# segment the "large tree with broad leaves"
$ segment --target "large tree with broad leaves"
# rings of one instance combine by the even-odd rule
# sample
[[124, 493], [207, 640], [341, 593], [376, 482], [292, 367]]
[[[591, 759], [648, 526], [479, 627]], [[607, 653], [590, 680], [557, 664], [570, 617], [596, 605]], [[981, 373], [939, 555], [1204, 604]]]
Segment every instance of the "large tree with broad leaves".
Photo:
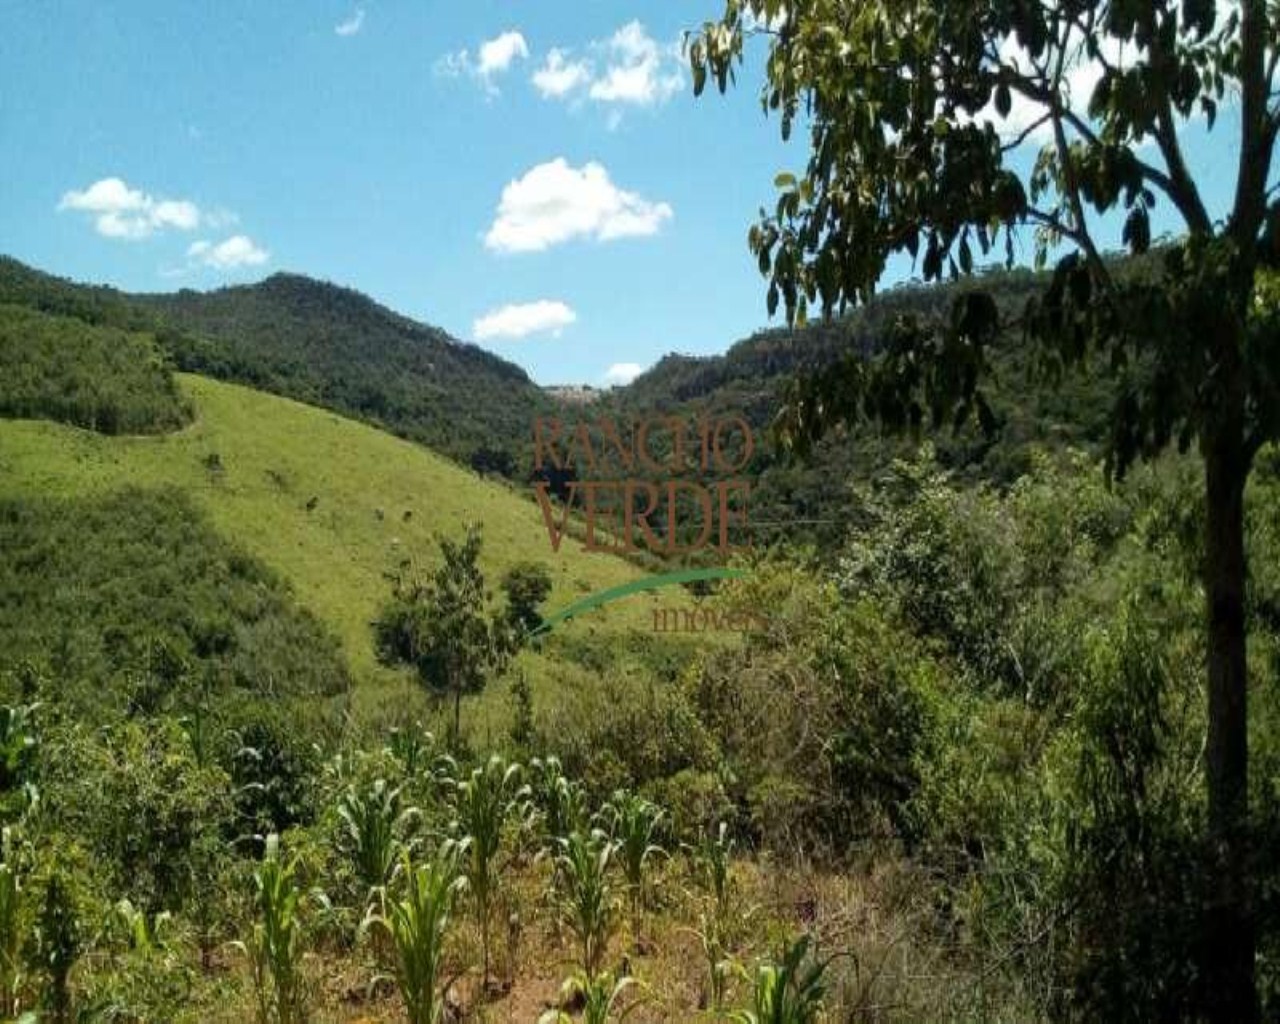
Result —
[[[1205, 470], [1204, 580], [1208, 650], [1208, 732], [1205, 751], [1213, 896], [1206, 908], [1205, 959], [1217, 1020], [1239, 1022], [1257, 1018], [1250, 884], [1243, 492], [1256, 451], [1280, 432], [1278, 308], [1267, 274], [1280, 260], [1280, 210], [1271, 176], [1280, 111], [1275, 76], [1280, 59], [1280, 5], [1271, 0], [728, 0], [724, 13], [687, 40], [695, 90], [729, 85], [752, 36], [764, 37], [767, 53], [763, 99], [787, 138], [797, 124], [810, 134], [809, 160], [803, 175], [779, 174], [777, 203], [749, 231], [749, 245], [767, 282], [767, 307], [801, 323], [812, 309], [831, 314], [870, 299], [892, 256], [908, 253], [927, 281], [966, 276], [991, 251], [1012, 264], [1020, 232], [1032, 235], [1038, 265], [1056, 260], [1047, 289], [1015, 318], [1051, 372], [1089, 362], [1114, 375], [1117, 385], [1108, 456], [1115, 472], [1172, 444], [1198, 448]], [[1008, 324], [978, 278], [958, 293], [951, 316], [942, 323], [901, 322], [872, 359], [853, 358], [798, 382], [778, 420], [782, 440], [803, 447], [834, 425], [872, 419], [902, 427], [992, 418], [982, 392], [990, 344]], [[1201, 118], [1232, 153], [1230, 209], [1216, 220], [1184, 155], [1179, 129]], [[1152, 212], [1165, 203], [1180, 229], [1156, 254], [1158, 274], [1125, 274], [1099, 243], [1104, 232], [1122, 224], [1122, 245], [1137, 255], [1151, 248]]]

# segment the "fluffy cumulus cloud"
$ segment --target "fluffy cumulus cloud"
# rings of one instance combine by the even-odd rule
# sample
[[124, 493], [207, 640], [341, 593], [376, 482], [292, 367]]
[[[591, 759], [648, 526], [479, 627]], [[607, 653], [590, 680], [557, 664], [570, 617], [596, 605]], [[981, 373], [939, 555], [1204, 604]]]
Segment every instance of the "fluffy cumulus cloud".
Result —
[[591, 63], [582, 59], [571, 59], [567, 51], [554, 47], [547, 54], [542, 65], [535, 72], [532, 77], [533, 85], [543, 97], [551, 99], [563, 98], [584, 88], [590, 83], [593, 73]]
[[509, 70], [517, 60], [528, 58], [530, 51], [524, 36], [518, 30], [508, 30], [491, 39], [482, 42], [475, 56], [465, 49], [444, 55], [435, 64], [435, 73], [447, 77], [469, 76], [475, 79], [491, 94], [497, 94], [495, 79]]
[[568, 51], [557, 48], [550, 50], [531, 79], [535, 87], [544, 98], [576, 101], [586, 98], [616, 110], [626, 106], [656, 106], [669, 99], [684, 87], [685, 79], [679, 43], [663, 44], [653, 38], [639, 21], [634, 20], [619, 28], [610, 38], [594, 42], [587, 47], [588, 55], [571, 59]]
[[358, 34], [362, 29], [365, 17], [365, 11], [363, 7], [358, 7], [350, 17], [336, 25], [334, 30], [337, 35], [344, 37], [352, 36]]
[[580, 168], [571, 167], [562, 157], [534, 167], [504, 188], [495, 219], [484, 237], [486, 248], [505, 253], [540, 251], [578, 237], [606, 241], [625, 237], [654, 235], [674, 214], [666, 202], [655, 202], [615, 186], [602, 164], [590, 162]]
[[129, 185], [120, 178], [110, 177], [95, 182], [83, 190], [71, 190], [64, 193], [57, 207], [61, 211], [78, 211], [90, 216], [98, 233], [106, 237], [134, 240], [146, 238], [158, 232], [170, 229], [189, 231], [198, 227], [203, 220], [198, 206], [187, 200], [160, 199]]
[[504, 305], [481, 316], [473, 323], [473, 333], [476, 340], [481, 341], [493, 339], [519, 339], [530, 335], [551, 332], [555, 337], [564, 328], [574, 323], [577, 318], [573, 309], [563, 302], [554, 300], [540, 300], [528, 303]]
[[225, 271], [263, 265], [269, 258], [269, 253], [257, 245], [247, 235], [234, 235], [219, 243], [203, 240], [195, 241], [187, 250], [188, 261], [194, 266], [202, 266]]
[[526, 42], [520, 31], [505, 31], [498, 36], [483, 43], [479, 50], [478, 73], [483, 77], [507, 71], [516, 59], [523, 59], [529, 57], [529, 50]]
[[610, 365], [603, 378], [605, 383], [612, 386], [620, 386], [629, 384], [633, 381], [644, 371], [640, 364], [632, 362], [623, 362]]
[[609, 58], [604, 73], [590, 84], [589, 94], [592, 99], [603, 102], [648, 105], [664, 102], [682, 88], [684, 81], [677, 47], [661, 47], [638, 21], [632, 21], [618, 30], [605, 46]]

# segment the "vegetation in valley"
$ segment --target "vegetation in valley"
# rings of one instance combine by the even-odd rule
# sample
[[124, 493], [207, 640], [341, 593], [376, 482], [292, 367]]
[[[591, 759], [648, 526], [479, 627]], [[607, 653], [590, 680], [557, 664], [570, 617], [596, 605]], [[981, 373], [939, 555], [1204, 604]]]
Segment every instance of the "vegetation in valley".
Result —
[[[726, 92], [750, 40], [765, 27], [768, 51], [761, 97], [787, 140], [800, 114], [809, 145], [803, 170], [776, 176], [777, 200], [747, 232], [769, 310], [803, 324], [812, 308], [828, 315], [867, 302], [894, 257], [917, 261], [925, 282], [968, 279], [946, 317], [932, 323], [902, 318], [873, 358], [849, 357], [794, 382], [780, 411], [778, 436], [800, 452], [832, 430], [872, 421], [895, 431], [974, 420], [988, 433], [997, 423], [988, 395], [993, 350], [1010, 318], [974, 271], [978, 258], [1001, 258], [1011, 268], [1023, 236], [1032, 233], [1037, 268], [1055, 260], [1049, 287], [1026, 303], [1017, 321], [1050, 383], [1087, 367], [1114, 386], [1103, 450], [1107, 472], [1122, 475], [1137, 462], [1194, 447], [1204, 475], [1204, 519], [1200, 526], [1207, 711], [1203, 760], [1206, 807], [1197, 856], [1206, 889], [1176, 900], [1195, 923], [1174, 932], [1171, 954], [1195, 965], [1211, 997], [1177, 998], [1155, 1015], [1203, 1016], [1223, 1024], [1258, 1020], [1259, 926], [1250, 752], [1245, 491], [1259, 451], [1278, 439], [1276, 274], [1280, 267], [1280, 210], [1271, 181], [1280, 121], [1272, 80], [1280, 59], [1280, 29], [1265, 0], [1145, 4], [878, 3], [859, 8], [856, 18], [826, 0], [784, 5], [772, 0], [732, 1], [686, 43], [695, 95], [711, 84]], [[1194, 116], [1212, 133], [1220, 108], [1239, 102], [1234, 168], [1222, 209], [1212, 209], [1209, 177], [1186, 164], [1179, 127]], [[1118, 224], [1125, 252], [1152, 257], [1153, 273], [1129, 275], [1102, 254], [1110, 224]], [[1152, 210], [1172, 213], [1178, 234], [1154, 252]], [[1103, 1017], [1134, 1011], [1124, 992], [1109, 991], [1096, 1004]], [[1030, 164], [1014, 155], [1039, 126], [1052, 132]], [[1072, 95], [1071, 80], [1082, 71], [1093, 79], [1087, 97]], [[1120, 974], [1122, 962], [1108, 951], [1099, 958]], [[1132, 60], [1107, 56], [1132, 49]]]
[[[927, 450], [853, 490], [858, 526], [823, 567], [774, 552], [706, 601], [770, 609], [766, 632], [678, 661], [668, 676], [653, 659], [632, 686], [610, 668], [591, 701], [537, 705], [522, 732], [454, 753], [409, 719], [377, 739], [361, 728], [289, 711], [200, 716], [184, 702], [133, 702], [87, 721], [65, 683], [78, 668], [20, 666], [3, 716], [6, 848], [0, 886], [13, 879], [11, 1006], [112, 1006], [139, 1019], [430, 1019], [438, 1013], [493, 1019], [709, 1019], [788, 1006], [794, 1020], [1094, 1019], [1098, 1007], [1124, 1002], [1142, 1019], [1209, 1000], [1182, 944], [1206, 880], [1197, 865], [1204, 800], [1197, 760], [1205, 718], [1197, 672], [1205, 644], [1195, 579], [1201, 499], [1190, 464], [1171, 458], [1109, 490], [1094, 460], [1031, 457], [1032, 470], [1006, 490], [962, 483]], [[1249, 494], [1253, 595], [1257, 836], [1280, 848], [1280, 821], [1270, 796], [1280, 759], [1273, 702], [1280, 578], [1269, 570], [1280, 535], [1280, 463], [1268, 452]], [[1260, 897], [1263, 950], [1272, 948], [1276, 909]], [[1260, 988], [1267, 1007], [1277, 998], [1269, 974]]]
[[[0, 264], [0, 312], [48, 327], [25, 390], [54, 410], [68, 351], [113, 367], [95, 342], [119, 335], [194, 404], [188, 429], [121, 438], [28, 419], [0, 423], [0, 1015], [55, 1020], [614, 1021], [883, 1022], [1268, 1020], [1280, 1018], [1280, 634], [1279, 206], [1268, 184], [1280, 119], [1269, 84], [1280, 46], [1266, 3], [1016, 4], [914, 0], [859, 4], [854, 20], [833, 0], [731, 0], [686, 46], [695, 89], [727, 88], [750, 38], [764, 37], [765, 109], [811, 133], [805, 173], [777, 176], [777, 202], [748, 233], [767, 303], [793, 327], [752, 337], [718, 360], [669, 359], [597, 408], [622, 416], [740, 414], [811, 462], [787, 463], [762, 443], [742, 472], [757, 481], [751, 518], [788, 524], [732, 563], [744, 572], [715, 586], [630, 599], [535, 635], [546, 612], [638, 577], [635, 564], [551, 543], [529, 496], [338, 414], [197, 376], [167, 377], [163, 359], [349, 412], [502, 475], [523, 477], [516, 440], [550, 401], [514, 369], [342, 289], [286, 275], [203, 295], [124, 296]], [[1243, 136], [1232, 213], [1213, 221], [1179, 152], [1178, 121], [1214, 118], [1231, 90]], [[683, 637], [656, 632], [652, 613], [675, 603], [753, 622], [751, 632]], [[1054, 135], [1029, 169], [983, 111], [1007, 121], [1016, 99], [1038, 108]], [[1050, 272], [982, 270], [1032, 227], [1038, 263], [1073, 248]], [[872, 297], [888, 260], [906, 253], [929, 284]], [[1098, 250], [1093, 210], [1123, 218], [1124, 261]], [[1063, 82], [1081, 60], [1098, 66], [1086, 116]], [[1152, 247], [1156, 196], [1181, 214], [1186, 232]], [[121, 367], [103, 385], [134, 391]], [[1003, 57], [1012, 37], [1030, 59]]]

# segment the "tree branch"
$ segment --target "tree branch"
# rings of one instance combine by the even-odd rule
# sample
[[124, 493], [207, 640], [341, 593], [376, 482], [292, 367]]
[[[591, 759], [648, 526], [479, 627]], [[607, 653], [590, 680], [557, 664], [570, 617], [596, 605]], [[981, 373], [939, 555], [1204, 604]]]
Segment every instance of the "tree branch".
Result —
[[1242, 250], [1252, 249], [1265, 212], [1265, 190], [1276, 133], [1267, 108], [1267, 98], [1270, 82], [1266, 75], [1266, 38], [1268, 29], [1265, 0], [1241, 0], [1240, 72], [1241, 94], [1241, 142], [1237, 185], [1231, 217], [1231, 230]]
[[1030, 135], [1045, 124], [1050, 119], [1051, 114], [1047, 112], [1025, 128], [1015, 137], [1007, 143], [1002, 144], [1002, 153], [1006, 153], [1016, 149], [1022, 145]]
[[1036, 208], [1031, 207], [1025, 211], [1026, 218], [1043, 226], [1084, 248], [1086, 243], [1080, 233], [1061, 221], [1059, 217]]
[[[1018, 74], [1008, 75], [1007, 70], [1000, 80], [1024, 97], [1040, 104], [1048, 111], [1045, 121], [1056, 114], [1090, 146], [1101, 146], [1101, 140], [1085, 119], [1061, 103], [1060, 97], [1055, 98], [1048, 85]], [[1137, 167], [1145, 180], [1155, 186], [1176, 204], [1174, 183], [1168, 175], [1131, 153]]]
[[[1167, 194], [1181, 213], [1192, 234], [1209, 234], [1212, 230], [1212, 224], [1197, 187], [1185, 164], [1178, 137], [1171, 96], [1166, 87], [1163, 98], [1157, 109], [1154, 135], [1169, 173], [1169, 187]], [[1151, 41], [1150, 60], [1152, 69], [1165, 81], [1172, 80], [1176, 67], [1172, 54], [1160, 44], [1165, 37], [1156, 24], [1155, 6], [1147, 8], [1144, 19]]]
[[1062, 183], [1067, 201], [1071, 210], [1077, 237], [1073, 239], [1084, 252], [1091, 267], [1098, 279], [1103, 285], [1109, 298], [1115, 306], [1114, 288], [1110, 273], [1090, 235], [1073, 163], [1065, 132], [1060, 88], [1064, 70], [1070, 26], [1068, 25], [1059, 46], [1053, 77], [1049, 91], [1051, 96], [1050, 108]]

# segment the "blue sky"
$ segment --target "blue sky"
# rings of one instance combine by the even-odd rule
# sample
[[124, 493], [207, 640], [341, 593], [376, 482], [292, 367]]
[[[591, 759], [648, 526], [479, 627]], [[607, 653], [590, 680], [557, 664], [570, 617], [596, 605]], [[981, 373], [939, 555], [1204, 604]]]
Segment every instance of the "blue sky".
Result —
[[[7, 3], [0, 45], [0, 250], [60, 275], [141, 291], [217, 287], [288, 269], [355, 287], [394, 309], [480, 343], [523, 366], [541, 383], [605, 383], [623, 379], [667, 352], [712, 353], [766, 324], [762, 284], [744, 237], [778, 170], [803, 166], [803, 144], [784, 148], [759, 106], [760, 66], [751, 62], [731, 94], [694, 100], [677, 50], [681, 32], [720, 12], [720, 1], [500, 3], [496, 2], [165, 3]], [[1224, 211], [1232, 183], [1235, 147], [1229, 110], [1211, 138], [1196, 124], [1184, 132], [1190, 163], [1205, 178], [1213, 212]]]

